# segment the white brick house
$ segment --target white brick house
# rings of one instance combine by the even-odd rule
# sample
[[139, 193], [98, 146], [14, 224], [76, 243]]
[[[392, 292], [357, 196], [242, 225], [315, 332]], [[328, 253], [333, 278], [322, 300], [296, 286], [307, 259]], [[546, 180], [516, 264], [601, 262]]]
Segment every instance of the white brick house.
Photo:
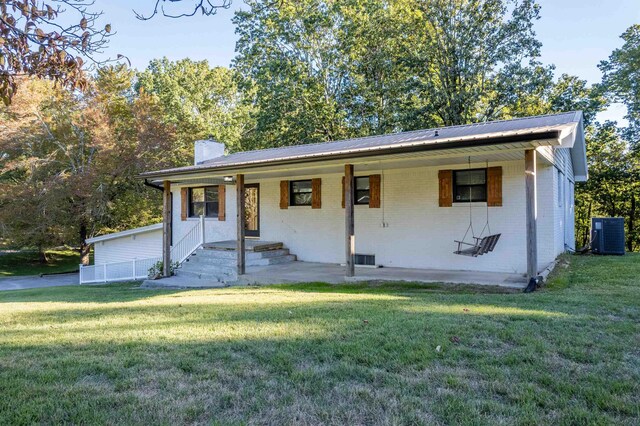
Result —
[[[232, 240], [242, 245], [247, 238], [283, 243], [300, 261], [345, 264], [345, 275], [353, 274], [354, 254], [374, 255], [377, 266], [389, 267], [465, 271], [492, 271], [536, 275], [568, 248], [574, 248], [574, 184], [587, 178], [585, 147], [580, 111], [561, 114], [401, 133], [348, 140], [223, 155], [222, 145], [213, 141], [199, 141], [194, 166], [143, 173], [148, 184], [163, 187], [165, 194], [165, 259], [171, 243], [179, 240], [191, 230], [204, 213], [205, 242]], [[501, 234], [494, 250], [477, 257], [454, 254], [471, 220], [477, 237], [488, 219], [490, 228], [481, 235]], [[245, 226], [237, 227], [238, 206], [245, 210]], [[344, 185], [344, 175], [353, 170], [354, 185]], [[162, 246], [162, 231], [155, 230], [156, 245]], [[243, 269], [244, 251], [237, 251], [239, 267]], [[238, 204], [238, 194], [244, 194], [244, 201]], [[355, 201], [344, 206], [344, 198]], [[466, 240], [473, 242], [470, 231]]]

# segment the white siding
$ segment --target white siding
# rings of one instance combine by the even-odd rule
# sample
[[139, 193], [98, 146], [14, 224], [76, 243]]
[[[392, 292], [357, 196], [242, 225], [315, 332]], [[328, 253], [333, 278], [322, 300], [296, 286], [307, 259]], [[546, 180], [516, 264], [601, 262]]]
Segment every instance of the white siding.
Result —
[[130, 261], [135, 258], [140, 259], [156, 257], [162, 256], [162, 230], [160, 229], [133, 235], [124, 236], [104, 241], [99, 241], [94, 244], [94, 264], [98, 264], [119, 262]]

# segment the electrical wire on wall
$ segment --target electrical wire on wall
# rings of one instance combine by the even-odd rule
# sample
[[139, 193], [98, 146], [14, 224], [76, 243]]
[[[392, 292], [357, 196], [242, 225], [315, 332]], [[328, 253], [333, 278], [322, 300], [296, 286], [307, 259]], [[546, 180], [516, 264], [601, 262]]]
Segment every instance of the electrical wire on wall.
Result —
[[382, 227], [386, 229], [387, 225], [385, 215], [385, 204], [386, 204], [384, 199], [385, 191], [385, 184], [384, 169], [380, 160], [379, 164], [381, 172], [381, 194], [380, 194], [382, 214]]

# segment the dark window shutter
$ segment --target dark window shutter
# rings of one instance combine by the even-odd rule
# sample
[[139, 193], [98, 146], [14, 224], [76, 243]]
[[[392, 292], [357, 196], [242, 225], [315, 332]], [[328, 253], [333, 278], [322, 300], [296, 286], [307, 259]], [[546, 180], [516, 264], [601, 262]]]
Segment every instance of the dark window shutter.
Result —
[[492, 207], [499, 206], [503, 206], [502, 195], [502, 167], [498, 166], [499, 167], [489, 167], [487, 170], [487, 204]]
[[282, 180], [284, 181], [280, 181], [280, 209], [288, 209], [289, 203], [289, 181], [287, 180]]
[[187, 220], [188, 210], [188, 188], [181, 188], [181, 221], [185, 221]]
[[341, 192], [342, 208], [345, 208], [345, 176], [342, 176], [342, 190]]
[[381, 204], [381, 175], [376, 174], [374, 175], [370, 175], [369, 178], [370, 195], [369, 202], [369, 208], [380, 208]]
[[218, 220], [221, 221], [225, 221], [226, 219], [226, 186], [224, 185], [219, 185], [218, 190]]
[[453, 175], [452, 170], [440, 170], [438, 174], [439, 180], [439, 207], [451, 207], [453, 202]]
[[312, 209], [320, 209], [321, 207], [321, 179], [319, 178], [315, 178], [313, 179], [312, 180]]

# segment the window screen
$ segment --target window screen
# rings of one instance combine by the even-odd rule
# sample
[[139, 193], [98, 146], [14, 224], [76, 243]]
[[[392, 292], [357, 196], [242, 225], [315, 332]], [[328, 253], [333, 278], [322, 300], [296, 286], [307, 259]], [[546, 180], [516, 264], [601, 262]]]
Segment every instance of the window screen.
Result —
[[355, 204], [361, 204], [368, 205], [370, 198], [370, 181], [368, 176], [363, 177], [355, 177]]
[[198, 217], [202, 215], [206, 217], [217, 217], [219, 205], [218, 190], [218, 186], [207, 186], [209, 187], [189, 188], [189, 217]]
[[487, 202], [487, 178], [486, 169], [474, 169], [470, 170], [454, 170], [454, 202]]
[[301, 180], [299, 181], [290, 181], [290, 205], [295, 206], [310, 206], [312, 203], [312, 180]]

